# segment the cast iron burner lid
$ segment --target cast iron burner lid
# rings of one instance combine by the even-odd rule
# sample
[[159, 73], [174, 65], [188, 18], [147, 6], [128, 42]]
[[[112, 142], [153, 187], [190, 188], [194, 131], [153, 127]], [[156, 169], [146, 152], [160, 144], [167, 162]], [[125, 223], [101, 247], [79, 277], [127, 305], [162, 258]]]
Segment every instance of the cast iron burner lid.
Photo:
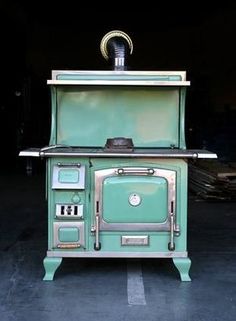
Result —
[[134, 147], [133, 142], [131, 138], [120, 137], [117, 137], [113, 138], [108, 138], [105, 145], [104, 150], [104, 151], [109, 152], [129, 152], [134, 150]]

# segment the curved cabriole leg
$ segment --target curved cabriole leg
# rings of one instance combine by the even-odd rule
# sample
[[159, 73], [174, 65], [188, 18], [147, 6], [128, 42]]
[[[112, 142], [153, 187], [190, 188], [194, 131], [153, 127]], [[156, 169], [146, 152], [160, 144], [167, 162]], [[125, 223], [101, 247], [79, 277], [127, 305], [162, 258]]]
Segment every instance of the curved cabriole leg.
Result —
[[54, 275], [57, 269], [60, 265], [62, 261], [62, 258], [56, 257], [58, 258], [52, 257], [45, 257], [44, 261], [43, 262], [45, 270], [45, 275], [43, 279], [45, 281], [52, 281], [54, 277]]
[[191, 260], [188, 258], [173, 258], [173, 262], [175, 266], [178, 270], [180, 274], [181, 281], [191, 281], [191, 279], [189, 275], [189, 271], [191, 264]]

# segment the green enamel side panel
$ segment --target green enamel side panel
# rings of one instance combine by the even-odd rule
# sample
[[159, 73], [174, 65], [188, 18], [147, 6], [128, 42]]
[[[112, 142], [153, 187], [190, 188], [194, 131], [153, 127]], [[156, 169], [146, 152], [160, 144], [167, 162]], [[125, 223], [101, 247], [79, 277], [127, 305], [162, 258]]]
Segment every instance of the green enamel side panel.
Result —
[[59, 175], [58, 179], [60, 183], [78, 183], [79, 179], [79, 171], [75, 169], [61, 169], [59, 172], [58, 177]]
[[56, 87], [52, 86], [51, 89], [51, 129], [50, 140], [49, 144], [51, 145], [56, 144], [56, 137], [57, 125], [56, 121], [57, 121], [56, 113], [57, 109], [56, 100]]
[[141, 177], [139, 176], [133, 177], [126, 176], [128, 177], [109, 177], [104, 180], [103, 189], [103, 217], [106, 222], [111, 223], [145, 223], [164, 222], [167, 217], [168, 195], [167, 182], [164, 178], [158, 177]]
[[59, 241], [64, 242], [78, 242], [79, 238], [79, 232], [78, 228], [74, 227], [61, 227], [58, 231], [58, 235]]
[[186, 89], [187, 88], [183, 87], [181, 88], [180, 89], [180, 118], [179, 127], [180, 125], [179, 131], [180, 135], [179, 140], [179, 148], [186, 149], [185, 132], [185, 107], [186, 93]]
[[53, 221], [55, 214], [54, 193], [52, 189], [51, 190], [52, 180], [52, 161], [49, 157], [47, 160], [47, 186], [48, 190], [47, 194], [48, 200], [48, 249], [51, 249], [53, 246]]
[[57, 87], [57, 127], [54, 131], [57, 137], [56, 144], [64, 144], [72, 146], [94, 146], [103, 147], [108, 137], [132, 137], [135, 147], [170, 147], [171, 144], [179, 148], [179, 89], [175, 87], [153, 87], [149, 86], [145, 87], [125, 86], [68, 86]]

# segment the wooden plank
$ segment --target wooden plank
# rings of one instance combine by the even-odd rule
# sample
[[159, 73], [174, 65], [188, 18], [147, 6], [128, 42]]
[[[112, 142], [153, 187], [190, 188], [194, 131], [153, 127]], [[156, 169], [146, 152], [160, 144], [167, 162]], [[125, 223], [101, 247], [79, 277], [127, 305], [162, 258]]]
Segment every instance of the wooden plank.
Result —
[[213, 161], [201, 161], [189, 162], [189, 189], [200, 197], [207, 200], [209, 199], [216, 200], [236, 200], [236, 162], [232, 165]]

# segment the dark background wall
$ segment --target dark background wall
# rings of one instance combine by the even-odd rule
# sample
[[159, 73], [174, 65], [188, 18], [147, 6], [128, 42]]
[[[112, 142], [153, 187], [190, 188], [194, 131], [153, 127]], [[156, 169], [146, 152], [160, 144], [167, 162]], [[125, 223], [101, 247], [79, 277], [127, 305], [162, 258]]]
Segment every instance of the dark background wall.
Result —
[[187, 6], [158, 3], [156, 9], [138, 6], [132, 11], [126, 11], [121, 5], [108, 12], [91, 4], [88, 8], [77, 8], [68, 3], [61, 4], [37, 2], [28, 3], [13, 1], [1, 1], [0, 6], [1, 67], [0, 129], [1, 144], [8, 157], [1, 157], [2, 162], [17, 167], [19, 150], [26, 147], [48, 145], [50, 129], [50, 93], [45, 81], [50, 78], [52, 69], [72, 69], [79, 70], [108, 69], [109, 67], [100, 54], [99, 45], [104, 33], [114, 29], [119, 29], [128, 33], [134, 42], [134, 52], [129, 62], [130, 70], [185, 70], [192, 86], [188, 89], [186, 112], [186, 135], [189, 148], [207, 148], [217, 152], [222, 160], [236, 160], [236, 89], [236, 59], [235, 35], [236, 31], [236, 4], [215, 4], [210, 9], [196, 1]]

